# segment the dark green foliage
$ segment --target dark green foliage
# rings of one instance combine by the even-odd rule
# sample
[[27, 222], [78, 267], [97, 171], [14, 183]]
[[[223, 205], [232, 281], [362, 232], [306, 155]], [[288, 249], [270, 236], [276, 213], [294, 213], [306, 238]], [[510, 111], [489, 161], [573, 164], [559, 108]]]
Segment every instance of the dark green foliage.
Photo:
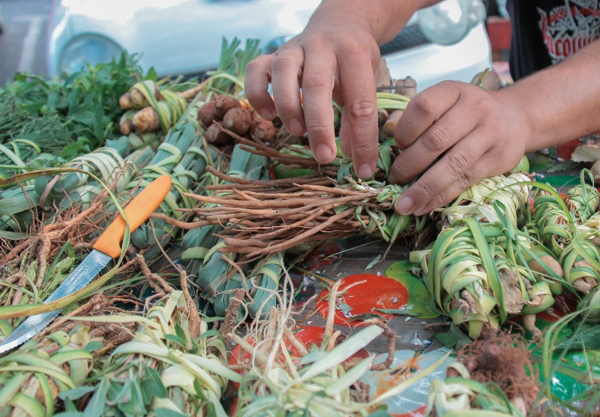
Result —
[[93, 150], [104, 145], [107, 138], [119, 136], [118, 121], [122, 112], [118, 103], [120, 96], [143, 77], [136, 56], [123, 53], [119, 59], [93, 67], [89, 66], [82, 71], [70, 75], [64, 74], [58, 79], [46, 80], [39, 76], [23, 73], [17, 74], [14, 80], [0, 90], [0, 144], [13, 139], [28, 139], [38, 144], [43, 151], [57, 155], [69, 160], [76, 156]]

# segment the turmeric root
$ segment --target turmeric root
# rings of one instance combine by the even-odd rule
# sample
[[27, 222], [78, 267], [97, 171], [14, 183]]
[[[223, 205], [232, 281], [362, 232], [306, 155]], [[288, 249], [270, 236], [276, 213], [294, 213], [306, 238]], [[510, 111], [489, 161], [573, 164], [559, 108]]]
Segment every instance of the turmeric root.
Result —
[[251, 126], [252, 122], [252, 113], [250, 110], [239, 107], [234, 107], [227, 112], [223, 118], [223, 126], [227, 129], [239, 135], [243, 135], [247, 133]]
[[217, 115], [216, 106], [216, 101], [210, 101], [198, 108], [198, 119], [202, 125], [206, 128], [210, 126], [214, 121], [219, 121], [222, 119]]
[[229, 110], [236, 107], [241, 107], [240, 101], [233, 98], [225, 95], [221, 95], [223, 96], [218, 97], [215, 102], [216, 112], [217, 116], [222, 119]]
[[133, 117], [132, 120], [133, 125], [138, 132], [145, 133], [153, 131], [159, 130], [161, 126], [159, 117], [157, 111], [149, 106], [138, 111]]
[[275, 140], [277, 133], [273, 123], [270, 121], [263, 119], [259, 117], [255, 116], [254, 123], [250, 130], [250, 135], [261, 140], [266, 143]]
[[204, 136], [206, 140], [213, 145], [218, 146], [225, 145], [229, 143], [233, 142], [233, 138], [224, 132], [219, 129], [216, 122], [209, 126]]

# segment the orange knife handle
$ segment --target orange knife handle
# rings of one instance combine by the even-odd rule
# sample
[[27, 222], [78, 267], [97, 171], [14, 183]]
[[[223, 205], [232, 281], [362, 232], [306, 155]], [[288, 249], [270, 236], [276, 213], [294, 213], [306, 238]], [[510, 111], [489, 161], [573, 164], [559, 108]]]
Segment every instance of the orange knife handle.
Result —
[[[163, 175], [153, 181], [134, 198], [127, 206], [124, 211], [129, 222], [130, 229], [130, 233], [137, 229], [142, 223], [148, 219], [149, 215], [157, 209], [168, 193], [172, 183], [170, 175]], [[123, 240], [126, 228], [126, 222], [120, 214], [106, 229], [94, 245], [93, 248], [113, 258], [118, 258], [121, 253], [121, 241]]]

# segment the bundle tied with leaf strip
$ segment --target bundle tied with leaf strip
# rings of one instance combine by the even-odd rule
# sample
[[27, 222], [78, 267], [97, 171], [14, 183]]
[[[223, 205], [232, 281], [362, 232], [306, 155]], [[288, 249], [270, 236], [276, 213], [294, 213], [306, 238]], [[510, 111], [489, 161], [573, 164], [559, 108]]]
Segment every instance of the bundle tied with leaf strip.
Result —
[[582, 183], [570, 189], [565, 197], [563, 202], [555, 190], [547, 186], [536, 192], [534, 203], [536, 224], [539, 229], [539, 234], [545, 243], [560, 259], [564, 272], [566, 283], [576, 290], [586, 294], [590, 293], [600, 282], [600, 254], [597, 246], [593, 243], [595, 222], [585, 223], [592, 218], [597, 209], [600, 198], [598, 191], [593, 187], [583, 183], [585, 170], [582, 174]]
[[473, 218], [480, 222], [493, 223], [498, 222], [500, 219], [494, 207], [494, 202], [501, 202], [505, 209], [502, 213], [502, 217], [508, 219], [514, 227], [524, 220], [525, 210], [529, 208], [528, 199], [531, 186], [527, 183], [531, 181], [528, 175], [521, 173], [511, 173], [487, 178], [475, 184], [462, 193], [456, 200], [447, 207], [435, 210], [441, 212], [442, 222], [440, 229], [448, 228], [457, 221], [466, 217]]
[[575, 225], [585, 223], [596, 211], [600, 198], [599, 192], [593, 187], [584, 183], [584, 177], [582, 172], [582, 183], [570, 189], [566, 195], [563, 203], [555, 189], [548, 186], [538, 189], [534, 196], [534, 218], [541, 237], [544, 242], [557, 256], [561, 256], [563, 251], [573, 238], [575, 233]]
[[[248, 262], [305, 243], [349, 236], [364, 233], [382, 238], [391, 244], [400, 236], [414, 235], [424, 229], [426, 218], [399, 215], [392, 207], [408, 186], [388, 185], [376, 181], [364, 182], [347, 178], [348, 184], [340, 185], [332, 178], [320, 177], [262, 181], [251, 181], [225, 176], [215, 173], [235, 185], [226, 185], [206, 187], [216, 192], [215, 196], [188, 195], [207, 205], [191, 209], [200, 220], [196, 225], [227, 224], [220, 234], [224, 239], [224, 246], [218, 250], [223, 253], [235, 253], [244, 255], [239, 261]], [[206, 204], [217, 205], [211, 207]]]
[[[159, 208], [159, 212], [176, 216], [180, 214], [177, 210], [181, 207], [190, 209], [193, 205], [193, 200], [183, 195], [196, 190], [195, 185], [204, 174], [206, 167], [212, 164], [218, 165], [220, 157], [217, 152], [196, 134], [194, 124], [190, 122], [186, 122], [170, 130], [164, 141], [159, 147], [152, 161], [141, 170], [139, 177], [133, 179], [127, 187], [127, 198], [132, 190], [137, 192], [144, 188], [154, 179], [166, 174], [171, 176], [173, 184], [171, 190]], [[145, 256], [151, 264], [156, 259], [160, 253], [160, 247], [164, 247], [169, 243], [176, 232], [177, 228], [161, 219], [155, 219], [142, 225], [131, 234], [133, 245], [139, 250], [145, 250]]]
[[50, 416], [62, 410], [63, 402], [59, 400], [59, 394], [85, 385], [88, 376], [92, 368], [93, 360], [92, 355], [85, 349], [90, 341], [87, 327], [79, 326], [69, 334], [59, 331], [47, 336], [39, 344], [32, 340], [27, 343], [18, 350], [0, 358], [0, 380], [1, 406], [0, 415], [5, 416]]
[[[76, 158], [63, 165], [60, 158], [42, 154], [31, 162], [47, 168], [36, 170], [28, 166], [28, 171], [5, 181], [8, 187], [0, 193], [0, 237], [15, 240], [27, 237], [26, 232], [31, 232], [40, 224], [50, 224], [63, 210], [72, 213], [89, 208], [98, 196], [103, 196], [103, 183], [108, 185], [113, 191], [121, 192], [142, 167], [147, 164], [154, 154], [152, 146], [143, 144], [139, 149], [135, 149], [136, 139], [124, 136], [118, 139], [106, 141], [108, 145]], [[56, 164], [57, 168], [52, 168]]]
[[[276, 255], [264, 262], [260, 260], [257, 266], [247, 265], [236, 271], [232, 271], [235, 260], [235, 254], [222, 254], [217, 250], [224, 245], [218, 234], [223, 228], [218, 224], [193, 228], [185, 233], [182, 242], [185, 250], [182, 254], [182, 260], [188, 261], [187, 269], [195, 278], [196, 283], [202, 290], [200, 296], [214, 303], [215, 312], [219, 315], [224, 315], [231, 296], [236, 289], [243, 288], [248, 289], [255, 302], [251, 304], [250, 313], [254, 316], [257, 312], [255, 307], [268, 299], [274, 301], [271, 294], [257, 288], [272, 289], [277, 287], [279, 276], [276, 270], [280, 269], [277, 265], [281, 263], [276, 261]], [[232, 158], [227, 173], [231, 177], [247, 180], [256, 180], [266, 178], [266, 158], [246, 151], [238, 145], [233, 149]], [[225, 185], [225, 181], [214, 174], [212, 170], [205, 177], [204, 189], [210, 194], [214, 192], [210, 189], [210, 185]]]
[[[139, 327], [132, 340], [118, 347], [104, 362], [101, 367], [96, 367], [92, 378], [94, 389], [91, 394], [81, 398], [78, 405], [86, 413], [97, 415], [179, 415], [198, 416], [211, 415], [226, 416], [220, 401], [229, 380], [240, 382], [241, 376], [227, 368], [225, 343], [218, 333], [211, 335], [207, 323], [200, 318], [189, 295], [181, 291], [174, 292], [153, 306], [144, 317], [125, 315], [95, 317], [94, 321], [103, 322], [138, 323]], [[183, 272], [182, 280], [188, 279]]]
[[535, 326], [535, 314], [550, 307], [554, 302], [548, 283], [544, 280], [542, 274], [531, 269], [525, 261], [526, 256], [530, 257], [542, 267], [542, 271], [554, 272], [531, 248], [527, 241], [527, 237], [511, 229], [509, 224], [481, 224], [470, 217], [452, 227], [441, 232], [431, 250], [410, 253], [410, 262], [420, 262], [426, 284], [433, 297], [435, 305], [442, 313], [451, 317], [454, 323], [466, 327], [470, 338], [474, 339], [490, 335], [511, 316], [523, 313], [525, 327], [536, 335], [541, 333]]
[[[160, 130], [164, 134], [179, 121], [188, 105], [186, 98], [187, 97], [165, 88], [160, 90], [155, 82], [151, 80], [146, 80], [136, 84], [118, 100], [122, 109], [128, 109], [133, 108], [142, 110], [129, 110], [121, 117], [120, 126], [120, 130], [122, 134], [128, 134], [135, 130], [139, 132], [144, 133]], [[193, 89], [194, 93], [200, 90]]]

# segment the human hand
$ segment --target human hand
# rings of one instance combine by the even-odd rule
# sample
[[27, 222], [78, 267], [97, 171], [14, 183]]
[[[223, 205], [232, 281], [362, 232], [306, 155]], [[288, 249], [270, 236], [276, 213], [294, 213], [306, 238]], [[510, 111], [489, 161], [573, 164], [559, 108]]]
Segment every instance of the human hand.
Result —
[[403, 151], [394, 162], [388, 180], [392, 183], [406, 183], [419, 174], [424, 173], [403, 195], [396, 204], [396, 211], [402, 214], [424, 215], [439, 207], [449, 203], [470, 186], [484, 178], [505, 173], [518, 165], [532, 136], [530, 122], [521, 100], [515, 100], [511, 95], [511, 87], [496, 92], [488, 91], [471, 84], [448, 81], [434, 86], [418, 94], [409, 104], [396, 126], [394, 134], [397, 145]]
[[[274, 54], [261, 56], [250, 62], [246, 70], [245, 93], [252, 107], [265, 119], [272, 120], [277, 113], [288, 130], [294, 136], [300, 136], [307, 132], [311, 148], [317, 160], [324, 165], [331, 162], [336, 154], [336, 149], [332, 100], [343, 106], [340, 135], [341, 148], [345, 155], [352, 156], [356, 174], [363, 179], [369, 179], [375, 171], [378, 154], [378, 132], [375, 76], [380, 60], [378, 45], [368, 27], [339, 17], [334, 19], [317, 19], [309, 24], [303, 33], [290, 41]], [[268, 83], [272, 82], [273, 100], [267, 91]]]

